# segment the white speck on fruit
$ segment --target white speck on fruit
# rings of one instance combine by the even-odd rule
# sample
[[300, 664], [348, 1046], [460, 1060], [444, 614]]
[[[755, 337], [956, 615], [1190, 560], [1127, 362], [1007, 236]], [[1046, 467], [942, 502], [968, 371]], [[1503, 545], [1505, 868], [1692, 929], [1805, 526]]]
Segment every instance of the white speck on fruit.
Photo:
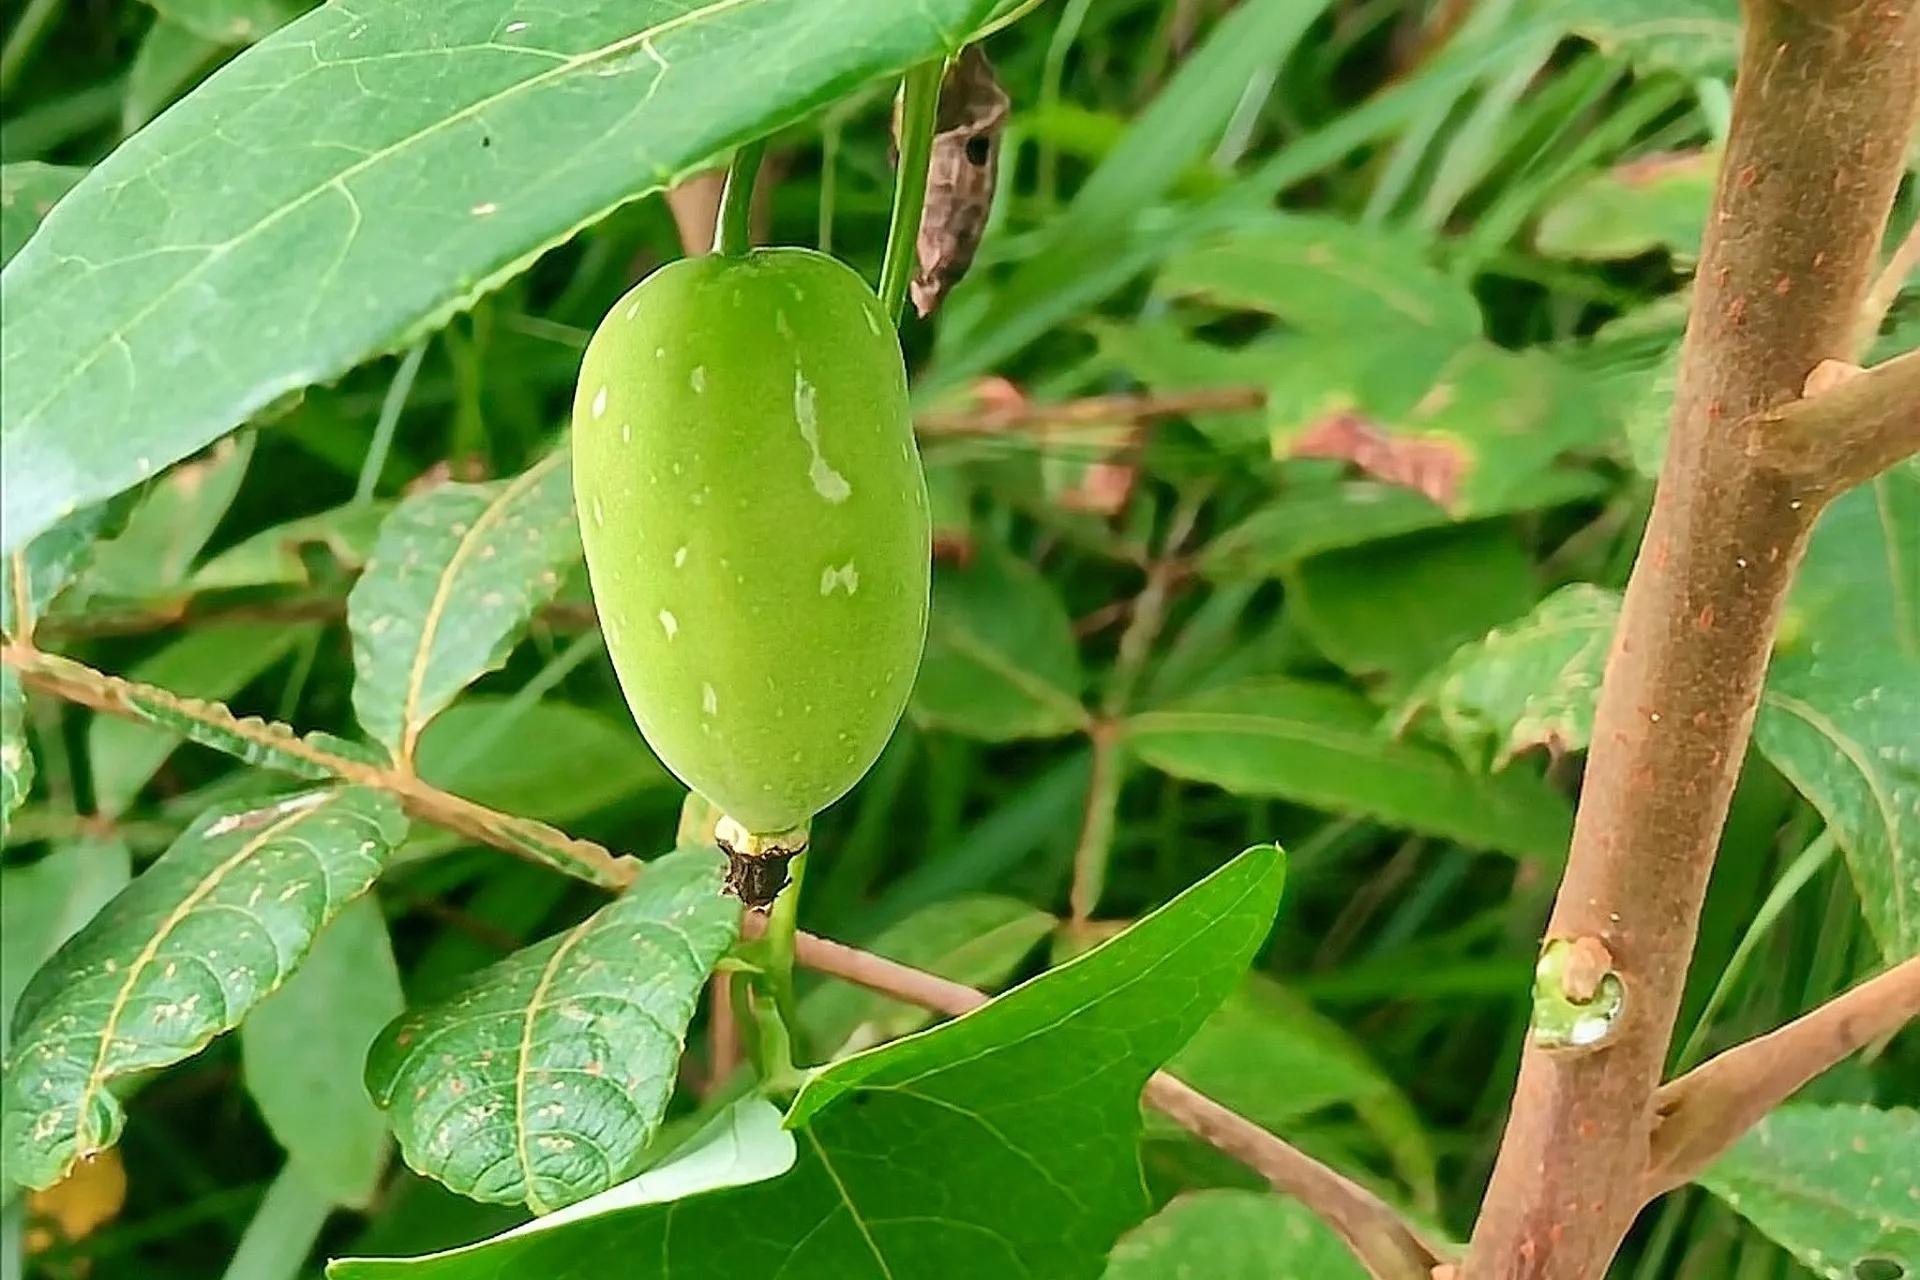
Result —
[[684, 470], [683, 465], [677, 461], [672, 464], [672, 470], [673, 474], [678, 475], [683, 474]]
[[702, 683], [702, 703], [703, 711], [709, 715], [717, 714], [717, 695], [713, 685]]
[[686, 561], [688, 554], [688, 547], [684, 545], [676, 549], [673, 558], [673, 564], [675, 568], [683, 567]]
[[656, 346], [654, 354], [656, 359], [664, 359], [666, 355], [666, 350], [664, 346]]
[[608, 399], [608, 388], [603, 385], [597, 391], [592, 402], [591, 410], [593, 418], [598, 419], [604, 415]]
[[485, 217], [498, 211], [498, 204], [491, 202], [486, 202], [472, 206], [471, 215], [478, 217]]
[[695, 394], [702, 394], [706, 387], [706, 372], [703, 365], [697, 365], [691, 371], [689, 377], [690, 386]]
[[604, 523], [604, 512], [603, 503], [599, 497], [593, 499], [592, 510], [595, 527], [602, 527]]
[[850, 560], [843, 566], [828, 566], [822, 570], [819, 593], [823, 596], [830, 595], [837, 586], [843, 588], [849, 597], [857, 592], [859, 584], [859, 576], [854, 562]]
[[819, 435], [815, 387], [806, 381], [802, 372], [796, 367], [793, 403], [797, 427], [810, 452], [809, 479], [816, 492], [830, 503], [838, 504], [850, 497], [851, 489], [845, 478], [828, 464], [822, 454]]
[[623, 423], [621, 427], [621, 436], [623, 443], [631, 443], [632, 437], [632, 429], [630, 424]]
[[679, 625], [674, 614], [664, 609], [658, 613], [658, 619], [667, 638], [670, 642], [675, 638], [679, 629]]

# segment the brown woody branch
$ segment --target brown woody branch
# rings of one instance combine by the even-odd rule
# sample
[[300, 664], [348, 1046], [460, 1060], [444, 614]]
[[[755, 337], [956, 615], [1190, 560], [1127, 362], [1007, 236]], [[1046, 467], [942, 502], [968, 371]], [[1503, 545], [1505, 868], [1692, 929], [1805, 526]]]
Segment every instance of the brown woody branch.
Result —
[[[1575, 1047], [1536, 1037], [1526, 1048], [1508, 1126], [1465, 1267], [1470, 1280], [1598, 1280], [1643, 1203], [1656, 1116], [1654, 1100], [1733, 783], [1744, 755], [1782, 603], [1816, 514], [1841, 483], [1887, 447], [1864, 444], [1833, 449], [1826, 473], [1785, 470], [1761, 447], [1767, 422], [1808, 413], [1835, 425], [1825, 394], [1792, 411], [1816, 365], [1850, 358], [1920, 90], [1920, 7], [1907, 0], [1750, 0], [1730, 134], [1702, 252], [1680, 371], [1669, 449], [1608, 662], [1569, 860], [1547, 933], [1602, 958], [1626, 998], [1600, 1041]], [[1872, 441], [1899, 438], [1899, 428], [1839, 426], [1841, 435]]]
[[1734, 1047], [1662, 1087], [1656, 1096], [1650, 1158], [1643, 1195], [1648, 1200], [1689, 1181], [1771, 1110], [1820, 1073], [1869, 1044], [1900, 1030], [1920, 1015], [1920, 957], [1912, 958], [1853, 988], [1811, 1012], [1770, 1033]]
[[1831, 386], [1756, 419], [1750, 428], [1753, 446], [1785, 474], [1804, 477], [1808, 484], [1836, 494], [1866, 481], [1920, 450], [1920, 351], [1916, 349], [1863, 372], [1837, 362], [1817, 366], [1811, 378], [1819, 382], [1832, 370]]
[[[292, 756], [343, 781], [392, 793], [412, 816], [483, 844], [544, 863], [589, 882], [616, 889], [631, 882], [643, 868], [637, 861], [533, 821], [498, 812], [438, 789], [416, 776], [356, 760], [299, 737], [288, 726], [236, 717], [222, 705], [190, 699], [109, 675], [61, 657], [12, 643], [0, 648], [0, 661], [16, 669], [27, 687], [103, 713], [147, 723], [155, 721], [141, 706], [165, 705], [169, 711], [259, 747]], [[1165, 1073], [1156, 1073], [1144, 1099], [1225, 1154], [1245, 1164], [1322, 1215], [1344, 1235], [1378, 1280], [1424, 1280], [1445, 1258], [1380, 1198]], [[808, 968], [956, 1017], [987, 1002], [988, 996], [974, 989], [816, 935], [798, 934], [795, 958]], [[747, 928], [764, 927], [760, 917], [748, 914]]]

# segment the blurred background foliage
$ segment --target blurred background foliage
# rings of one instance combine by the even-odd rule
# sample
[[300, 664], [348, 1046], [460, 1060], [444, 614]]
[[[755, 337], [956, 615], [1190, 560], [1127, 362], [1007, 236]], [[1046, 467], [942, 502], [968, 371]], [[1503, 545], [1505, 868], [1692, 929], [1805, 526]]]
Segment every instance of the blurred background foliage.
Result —
[[[804, 926], [982, 985], [1001, 986], [1114, 931], [1257, 840], [1281, 840], [1291, 853], [1287, 900], [1256, 974], [1173, 1064], [1196, 1085], [1457, 1236], [1467, 1231], [1496, 1146], [1525, 1027], [1532, 954], [1565, 846], [1594, 684], [1657, 471], [1687, 288], [1728, 114], [1738, 18], [1732, 1], [1052, 0], [988, 43], [1014, 104], [988, 236], [973, 272], [931, 322], [906, 325], [939, 531], [934, 628], [911, 716], [865, 782], [818, 821]], [[647, 198], [586, 229], [404, 357], [372, 363], [155, 480], [42, 623], [42, 641], [105, 669], [307, 728], [351, 733], [354, 665], [344, 598], [394, 504], [444, 481], [517, 475], [556, 440], [584, 339], [631, 282], [682, 251], [667, 203]], [[8, 1264], [35, 1276], [149, 1279], [306, 1275], [285, 1253], [419, 1252], [511, 1221], [394, 1167], [367, 1183], [365, 1097], [275, 1103], [275, 1078], [357, 1081], [365, 1039], [401, 1005], [582, 917], [599, 899], [589, 888], [421, 828], [377, 894], [397, 964], [384, 978], [315, 960], [307, 1016], [266, 1018], [138, 1089], [122, 1150], [5, 1221]], [[1771, 705], [1733, 806], [1677, 1039], [1676, 1067], [1780, 1023], [1918, 944], [1898, 906], [1919, 865], [1912, 703], [1920, 475], [1910, 463], [1828, 517], [1789, 616]], [[483, 803], [640, 853], [670, 847], [681, 794], [630, 728], [576, 567], [507, 662], [430, 726], [419, 749], [423, 777]], [[5, 255], [88, 166], [249, 43], [298, 14], [300, 0], [9, 0], [0, 70]], [[265, 793], [272, 781], [155, 729], [28, 703], [38, 783], [10, 830], [4, 870], [6, 1005], [41, 957], [211, 802]], [[875, 275], [890, 202], [886, 85], [871, 86], [772, 140], [767, 239], [826, 247]], [[1724, 1203], [1696, 1187], [1663, 1201], [1637, 1229], [1618, 1275], [1783, 1280], [1807, 1273]], [[803, 993], [818, 1055], [902, 1035], [922, 1014], [824, 983]], [[1791, 707], [1846, 707], [1863, 678], [1905, 699], [1858, 732], [1878, 777], [1849, 776]], [[1911, 1102], [1920, 1052], [1912, 1034], [1812, 1085], [1817, 1102]], [[1254, 1185], [1249, 1174], [1150, 1117], [1148, 1167], [1154, 1193]], [[1047, 420], [1049, 402], [1122, 393], [1155, 410]], [[1875, 351], [1914, 346], [1920, 293], [1896, 296]], [[698, 1030], [682, 1072], [690, 1108], [714, 1075]], [[283, 1150], [325, 1194], [288, 1195]], [[1875, 794], [1906, 816], [1875, 834]], [[1914, 221], [1907, 189], [1891, 234]], [[311, 1035], [342, 1018], [342, 1044]]]

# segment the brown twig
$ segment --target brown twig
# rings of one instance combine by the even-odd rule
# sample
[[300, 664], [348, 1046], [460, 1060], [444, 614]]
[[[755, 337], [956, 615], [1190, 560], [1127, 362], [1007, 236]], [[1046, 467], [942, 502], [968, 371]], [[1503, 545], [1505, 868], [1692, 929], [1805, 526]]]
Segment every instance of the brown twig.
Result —
[[1752, 426], [1752, 447], [1786, 474], [1800, 476], [1834, 494], [1870, 479], [1920, 449], [1920, 350], [1915, 350], [1862, 372], [1835, 361], [1815, 368], [1813, 379], [1830, 370], [1842, 370], [1833, 377], [1833, 385], [1760, 417]]
[[[1274, 1189], [1299, 1200], [1337, 1230], [1377, 1280], [1425, 1280], [1449, 1258], [1377, 1196], [1165, 1072], [1156, 1072], [1146, 1085], [1143, 1100], [1198, 1137], [1263, 1176]], [[948, 1016], [960, 1016], [986, 1003], [989, 997], [975, 989], [830, 940], [802, 933], [796, 939], [796, 960], [812, 969]]]
[[1472, 1280], [1593, 1280], [1601, 1275], [1643, 1203], [1655, 1095], [1693, 944], [1704, 892], [1750, 730], [1782, 604], [1814, 518], [1838, 481], [1828, 476], [1786, 473], [1754, 450], [1757, 423], [1801, 398], [1809, 373], [1824, 360], [1848, 360], [1920, 93], [1920, 6], [1872, 0], [1750, 0], [1730, 134], [1705, 238], [1681, 366], [1669, 449], [1607, 666], [1569, 859], [1547, 938], [1602, 948], [1624, 998], [1596, 1043], [1537, 1033], [1526, 1048], [1509, 1122], [1465, 1268]]
[[1771, 1110], [1816, 1076], [1867, 1045], [1896, 1032], [1920, 1016], [1920, 958], [1914, 956], [1774, 1031], [1736, 1046], [1663, 1086], [1658, 1093], [1643, 1197], [1650, 1199], [1689, 1181]]

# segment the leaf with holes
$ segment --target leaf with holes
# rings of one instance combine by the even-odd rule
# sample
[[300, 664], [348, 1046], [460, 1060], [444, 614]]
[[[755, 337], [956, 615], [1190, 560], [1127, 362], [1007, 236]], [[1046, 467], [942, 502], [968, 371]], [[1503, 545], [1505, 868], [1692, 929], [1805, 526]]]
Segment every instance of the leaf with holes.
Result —
[[1791, 1104], [1775, 1110], [1696, 1180], [1825, 1280], [1887, 1280], [1920, 1274], [1920, 1205], [1913, 1194], [1920, 1185], [1920, 1113], [1911, 1109]]
[[1584, 751], [1589, 744], [1598, 689], [1619, 613], [1619, 594], [1590, 584], [1573, 584], [1551, 595], [1523, 619], [1461, 647], [1413, 693], [1397, 715], [1402, 728], [1428, 725], [1471, 766], [1498, 772], [1517, 756], [1541, 747], [1556, 755]]
[[370, 357], [405, 348], [596, 218], [705, 166], [733, 145], [797, 121], [861, 85], [955, 48], [996, 8], [994, 0], [934, 0], [878, 7], [865, 0], [565, 0], [530, 8], [517, 0], [394, 0], [376, 5], [323, 5], [248, 49], [110, 155], [66, 196], [0, 279], [7, 324], [0, 336], [0, 551], [191, 453], [296, 389], [331, 380]]
[[516, 1233], [425, 1259], [336, 1263], [332, 1280], [476, 1280], [506, 1276], [591, 1280], [617, 1272], [634, 1280], [686, 1280], [781, 1274], [789, 1280], [965, 1280], [1004, 1275], [1092, 1280], [1113, 1240], [1149, 1208], [1139, 1159], [1140, 1093], [1150, 1073], [1187, 1038], [1237, 982], [1270, 927], [1283, 880], [1283, 859], [1272, 846], [1252, 849], [1117, 937], [951, 1023], [833, 1064], [810, 1079], [786, 1117], [798, 1146], [795, 1167], [777, 1179], [652, 1207], [582, 1216], [548, 1232]]
[[125, 1117], [111, 1087], [117, 1079], [189, 1058], [285, 981], [327, 921], [370, 886], [406, 826], [392, 798], [351, 788], [304, 793], [265, 808], [225, 805], [204, 813], [163, 855], [59, 951], [29, 983], [15, 1008], [13, 1056], [5, 1080], [0, 1132], [9, 1174], [24, 1185], [41, 1189], [61, 1179], [77, 1160], [114, 1145]]
[[1111, 1253], [1104, 1280], [1168, 1280], [1172, 1277], [1204, 1277], [1208, 1280], [1366, 1280], [1367, 1273], [1334, 1231], [1300, 1203], [1265, 1192], [1214, 1188], [1182, 1196], [1121, 1239]]
[[502, 665], [535, 610], [559, 590], [563, 568], [581, 556], [566, 453], [560, 449], [514, 479], [479, 485], [447, 484], [403, 502], [386, 520], [366, 569], [348, 598], [355, 661], [354, 708], [363, 727], [401, 760], [411, 760], [422, 728], [478, 676]]
[[1354, 813], [1422, 833], [1521, 856], [1558, 859], [1564, 856], [1572, 824], [1566, 799], [1540, 779], [1519, 770], [1489, 778], [1473, 775], [1438, 750], [1390, 739], [1379, 727], [1377, 713], [1365, 700], [1339, 687], [1267, 676], [1240, 682], [1134, 716], [1126, 723], [1126, 742], [1145, 763], [1175, 776], [1210, 783], [1240, 794], [1277, 797], [1333, 812]]
[[738, 933], [739, 905], [721, 894], [722, 862], [711, 849], [687, 848], [654, 861], [623, 896], [571, 930], [475, 974], [442, 1001], [410, 1011], [383, 1031], [369, 1054], [366, 1079], [377, 1103], [387, 1110], [408, 1165], [465, 1195], [488, 1202], [522, 1202], [541, 1214], [605, 1190], [632, 1175], [657, 1129], [673, 1089], [684, 1037], [702, 986]]
[[934, 579], [927, 645], [910, 706], [916, 721], [990, 741], [1056, 736], [1074, 731], [1086, 722], [1079, 696], [1083, 677], [1070, 619], [1058, 594], [1035, 568], [993, 543], [982, 543], [969, 566], [939, 566]]

